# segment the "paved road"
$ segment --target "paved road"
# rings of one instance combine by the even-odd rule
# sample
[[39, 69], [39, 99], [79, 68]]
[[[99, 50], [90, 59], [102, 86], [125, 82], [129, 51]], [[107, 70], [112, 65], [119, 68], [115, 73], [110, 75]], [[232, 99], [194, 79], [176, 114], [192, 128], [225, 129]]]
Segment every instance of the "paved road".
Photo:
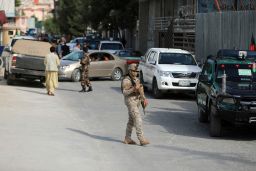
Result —
[[143, 117], [145, 134], [152, 144], [145, 147], [137, 145], [125, 145], [121, 143], [124, 136], [127, 119], [127, 110], [123, 103], [123, 98], [120, 92], [120, 83], [107, 80], [92, 80], [94, 91], [89, 93], [83, 94], [77, 92], [80, 88], [79, 83], [67, 82], [62, 82], [54, 97], [45, 95], [45, 89], [38, 84], [29, 84], [22, 82], [14, 86], [7, 86], [4, 80], [0, 80], [0, 87], [0, 159], [0, 171], [7, 171], [121, 171], [129, 171], [133, 170], [148, 171], [165, 171], [169, 170], [180, 171], [200, 170], [205, 171], [228, 170], [254, 171], [256, 164], [256, 136], [255, 131], [248, 131], [248, 129], [235, 129], [227, 130], [223, 138], [210, 138], [208, 134], [208, 125], [197, 123], [197, 110], [195, 102], [191, 97], [182, 95], [171, 95], [159, 100], [154, 99], [147, 93], [150, 104], [147, 110], [147, 114]]

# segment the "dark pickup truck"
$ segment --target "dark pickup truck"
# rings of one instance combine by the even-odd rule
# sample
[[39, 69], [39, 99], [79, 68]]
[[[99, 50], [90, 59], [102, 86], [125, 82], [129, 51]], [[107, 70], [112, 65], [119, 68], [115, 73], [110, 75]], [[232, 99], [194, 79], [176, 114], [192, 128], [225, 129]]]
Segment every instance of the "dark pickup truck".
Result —
[[51, 45], [50, 43], [31, 40], [17, 40], [17, 41], [14, 45], [11, 52], [6, 56], [5, 69], [4, 76], [7, 80], [7, 84], [9, 85], [13, 84], [16, 79], [26, 79], [32, 81], [38, 79], [42, 82], [44, 81], [45, 77], [44, 57], [50, 52], [49, 50]]

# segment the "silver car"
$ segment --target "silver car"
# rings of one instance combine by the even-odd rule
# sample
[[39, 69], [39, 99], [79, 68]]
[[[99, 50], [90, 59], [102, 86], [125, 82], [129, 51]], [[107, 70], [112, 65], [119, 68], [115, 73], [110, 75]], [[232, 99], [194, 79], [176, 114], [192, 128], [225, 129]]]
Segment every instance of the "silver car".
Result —
[[[121, 80], [122, 77], [126, 74], [127, 74], [127, 64], [126, 60], [121, 59], [118, 57], [108, 52], [100, 51], [90, 53], [89, 54], [91, 61], [89, 68], [89, 77], [91, 78], [104, 77], [109, 77], [113, 80]], [[83, 51], [77, 51], [69, 54], [65, 56], [61, 59], [61, 62], [59, 72], [59, 79], [61, 80], [65, 79], [74, 81], [75, 82], [79, 81], [81, 77], [80, 66], [81, 68], [80, 60], [82, 59], [83, 55]]]

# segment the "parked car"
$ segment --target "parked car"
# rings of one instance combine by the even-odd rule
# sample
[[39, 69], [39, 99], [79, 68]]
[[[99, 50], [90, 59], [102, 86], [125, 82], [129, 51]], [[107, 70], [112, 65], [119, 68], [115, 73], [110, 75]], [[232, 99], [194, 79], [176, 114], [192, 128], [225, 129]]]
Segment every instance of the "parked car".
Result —
[[165, 48], [150, 48], [142, 59], [139, 63], [140, 79], [143, 85], [152, 91], [155, 98], [160, 98], [164, 93], [168, 91], [175, 92], [179, 91], [182, 92], [195, 92], [197, 83], [198, 81], [198, 77], [202, 69], [197, 65], [196, 61], [192, 55], [187, 51], [179, 49]]
[[138, 51], [128, 50], [119, 50], [114, 53], [114, 54], [121, 58], [126, 60], [128, 65], [129, 64], [135, 63], [139, 64], [139, 63], [141, 59], [142, 54]]
[[77, 42], [80, 43], [81, 49], [82, 50], [83, 43], [84, 44], [86, 43], [88, 46], [88, 50], [89, 52], [96, 51], [97, 51], [99, 46], [100, 40], [96, 39], [88, 39], [84, 37], [80, 37], [76, 38], [72, 40], [68, 43], [67, 44], [68, 47], [69, 45], [70, 51], [73, 51], [74, 47], [75, 47]]
[[256, 123], [256, 72], [255, 67], [256, 52], [250, 51], [229, 50], [227, 49], [218, 51], [218, 56], [213, 56], [208, 58], [205, 63], [201, 74], [199, 77], [199, 81], [196, 92], [196, 100], [198, 108], [198, 118], [200, 122], [210, 122], [209, 133], [212, 136], [222, 136], [223, 123], [231, 123], [235, 125], [251, 125]]
[[68, 43], [65, 44], [68, 46], [69, 46], [70, 51], [74, 51], [73, 50], [76, 45], [76, 43], [84, 44], [83, 43], [85, 42], [86, 38], [87, 37], [78, 37], [73, 39]]
[[[91, 61], [89, 68], [89, 76], [90, 78], [103, 77], [109, 77], [113, 80], [120, 80], [126, 73], [127, 75], [127, 66], [126, 61], [121, 59], [115, 55], [112, 54], [108, 52], [100, 51], [96, 51], [98, 52], [93, 52], [89, 53], [89, 54]], [[69, 54], [65, 56], [61, 59], [61, 64], [59, 72], [59, 78], [62, 79], [67, 79], [71, 80], [75, 82], [80, 80], [81, 75], [80, 70], [81, 64], [80, 66], [80, 61], [83, 56], [83, 51], [77, 51]]]
[[46, 42], [31, 40], [17, 40], [13, 47], [11, 52], [10, 52], [9, 56], [6, 57], [6, 62], [4, 76], [7, 80], [7, 84], [9, 85], [14, 84], [15, 80], [20, 79], [34, 80], [38, 79], [43, 83], [45, 79], [45, 72], [44, 59], [47, 54], [50, 53], [50, 49], [51, 45], [50, 43]]
[[104, 40], [106, 41], [100, 41], [99, 45], [98, 50], [102, 50], [107, 51], [113, 54], [117, 51], [120, 50], [124, 50], [124, 48], [123, 44], [119, 41], [108, 41]]

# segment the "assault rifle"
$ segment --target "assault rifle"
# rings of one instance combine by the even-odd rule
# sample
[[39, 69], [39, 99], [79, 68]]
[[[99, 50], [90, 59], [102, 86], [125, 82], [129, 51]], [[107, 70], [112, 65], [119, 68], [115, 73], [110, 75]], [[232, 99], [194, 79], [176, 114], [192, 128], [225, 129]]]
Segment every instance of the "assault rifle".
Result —
[[[136, 87], [138, 83], [139, 84], [140, 84], [139, 87], [140, 87], [139, 91], [138, 91], [141, 97], [144, 97], [144, 92], [143, 85], [141, 83], [135, 82], [130, 76], [130, 75], [128, 76], [130, 77], [133, 87]], [[142, 105], [144, 116], [145, 114], [145, 108], [147, 107], [148, 103], [147, 99], [142, 99], [141, 102], [141, 107]]]

